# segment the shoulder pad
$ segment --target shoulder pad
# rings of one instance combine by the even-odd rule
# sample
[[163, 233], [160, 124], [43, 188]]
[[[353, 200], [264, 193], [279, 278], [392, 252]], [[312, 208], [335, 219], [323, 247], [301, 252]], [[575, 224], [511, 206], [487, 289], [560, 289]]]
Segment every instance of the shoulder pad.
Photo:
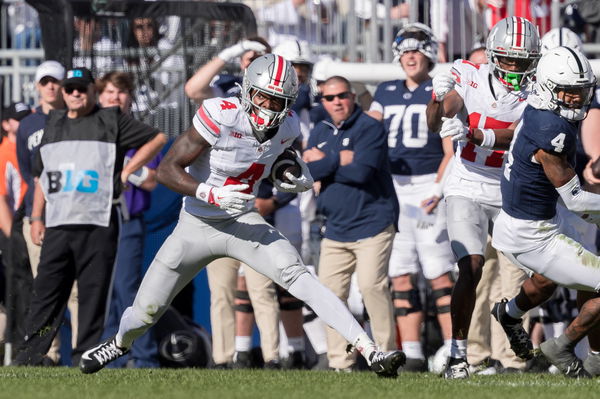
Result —
[[232, 97], [222, 98], [218, 97], [206, 100], [202, 104], [202, 106], [207, 115], [217, 124], [223, 126], [231, 127], [235, 125], [239, 116], [243, 113], [243, 109], [238, 98], [236, 97]]

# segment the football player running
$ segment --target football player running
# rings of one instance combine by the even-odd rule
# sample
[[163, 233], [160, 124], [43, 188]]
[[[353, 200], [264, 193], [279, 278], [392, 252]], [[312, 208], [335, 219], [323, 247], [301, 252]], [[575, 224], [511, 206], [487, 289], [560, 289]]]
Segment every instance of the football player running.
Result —
[[446, 228], [445, 203], [441, 202], [442, 194], [442, 180], [444, 172], [454, 153], [452, 139], [444, 139], [427, 128], [425, 109], [431, 97], [432, 83], [429, 73], [435, 65], [437, 58], [437, 42], [428, 26], [420, 23], [405, 25], [397, 34], [393, 46], [394, 53], [407, 76], [406, 80], [396, 80], [381, 83], [378, 87], [369, 111], [369, 115], [384, 122], [388, 136], [389, 155], [394, 184], [400, 206], [399, 231], [395, 236], [389, 268], [389, 275], [392, 281], [395, 314], [402, 341], [402, 347], [407, 357], [404, 371], [428, 371], [420, 340], [423, 309], [418, 283], [420, 268], [430, 284], [445, 342], [449, 343], [451, 337], [450, 300], [453, 285], [450, 274], [454, 267], [454, 260]]
[[503, 202], [502, 210], [496, 220], [493, 232], [493, 245], [522, 267], [544, 276], [559, 284], [578, 290], [578, 302], [582, 305], [579, 314], [561, 336], [542, 342], [540, 349], [547, 359], [566, 375], [573, 377], [587, 377], [600, 371], [599, 346], [596, 339], [589, 341], [592, 353], [584, 365], [574, 352], [575, 345], [594, 329], [597, 336], [600, 317], [600, 258], [584, 248], [577, 233], [561, 212], [555, 212], [559, 197], [569, 210], [596, 224], [600, 223], [600, 195], [583, 190], [573, 167], [579, 124], [585, 117], [593, 96], [596, 80], [589, 62], [580, 51], [566, 47], [557, 47], [543, 55], [539, 62], [535, 83], [522, 119], [517, 127], [501, 182]]
[[[217, 98], [205, 100], [193, 119], [193, 125], [177, 139], [158, 168], [158, 180], [169, 188], [186, 196], [178, 224], [162, 246], [144, 277], [133, 304], [124, 312], [117, 335], [83, 353], [79, 368], [85, 373], [93, 373], [128, 351], [133, 341], [142, 334], [161, 317], [174, 297], [205, 265], [218, 258], [227, 256], [238, 259], [271, 279], [311, 307], [323, 321], [338, 331], [364, 356], [373, 371], [383, 377], [394, 377], [406, 358], [401, 351], [381, 352], [338, 298], [309, 273], [295, 248], [253, 209], [253, 200], [261, 180], [268, 175], [275, 160], [300, 134], [298, 118], [289, 111], [298, 93], [298, 81], [292, 65], [280, 56], [267, 54], [253, 61], [246, 70], [243, 80], [241, 97]], [[280, 191], [302, 192], [312, 188], [313, 180], [305, 164], [299, 158], [302, 176], [286, 175], [290, 182], [274, 181]]]
[[[508, 17], [499, 22], [491, 29], [486, 45], [489, 64], [477, 65], [465, 60], [456, 60], [450, 74], [442, 73], [433, 78], [433, 98], [426, 109], [429, 128], [435, 131], [439, 129], [443, 117], [453, 117], [464, 108], [467, 114], [468, 129], [460, 129], [460, 135], [452, 127], [453, 123], [463, 125], [456, 119], [445, 120], [441, 133], [442, 137], [451, 136], [458, 144], [456, 155], [444, 188], [447, 206], [448, 231], [453, 251], [458, 261], [459, 273], [451, 298], [452, 340], [449, 362], [444, 376], [451, 379], [466, 378], [470, 375], [467, 359], [467, 337], [475, 301], [476, 288], [481, 276], [488, 233], [501, 207], [500, 178], [505, 155], [503, 151], [493, 150], [498, 146], [508, 146], [512, 138], [512, 130], [508, 129], [519, 119], [526, 105], [527, 89], [540, 55], [540, 42], [537, 30], [529, 21], [520, 17]], [[505, 129], [501, 133], [492, 129]]]

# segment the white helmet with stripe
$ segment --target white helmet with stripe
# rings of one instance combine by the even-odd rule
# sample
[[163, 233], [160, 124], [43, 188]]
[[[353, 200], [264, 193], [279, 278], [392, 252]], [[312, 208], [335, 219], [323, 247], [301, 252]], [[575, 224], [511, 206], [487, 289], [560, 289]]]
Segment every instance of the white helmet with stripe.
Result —
[[562, 27], [560, 28], [555, 28], [546, 33], [541, 39], [541, 50], [542, 54], [543, 54], [550, 50], [560, 46], [564, 46], [579, 50], [581, 51], [583, 44], [581, 38], [574, 32], [567, 28]]
[[[515, 16], [506, 18], [498, 22], [491, 30], [488, 37], [486, 47], [486, 51], [490, 66], [490, 72], [504, 85], [512, 90], [520, 90], [529, 83], [535, 72], [536, 65], [540, 55], [540, 41], [538, 32], [535, 26], [525, 18]], [[516, 64], [517, 69], [513, 71], [502, 67], [499, 63], [503, 61]]]
[[[256, 136], [263, 137], [266, 130], [275, 128], [281, 124], [290, 111], [291, 107], [296, 99], [298, 91], [298, 81], [296, 73], [290, 62], [285, 60], [282, 56], [271, 54], [266, 54], [254, 60], [245, 71], [242, 86], [241, 100]], [[256, 103], [254, 99], [259, 92], [281, 99], [282, 107], [280, 111], [271, 110]]]
[[437, 61], [438, 43], [430, 27], [424, 24], [418, 22], [405, 25], [398, 32], [392, 45], [392, 49], [395, 59], [399, 59], [406, 51], [418, 51], [425, 55], [430, 61], [430, 69], [433, 69]]
[[576, 121], [584, 119], [592, 101], [595, 89], [596, 79], [590, 64], [586, 57], [578, 50], [562, 46], [550, 50], [542, 56], [538, 64], [535, 83], [532, 91], [527, 100], [534, 108], [552, 110], [568, 120]]

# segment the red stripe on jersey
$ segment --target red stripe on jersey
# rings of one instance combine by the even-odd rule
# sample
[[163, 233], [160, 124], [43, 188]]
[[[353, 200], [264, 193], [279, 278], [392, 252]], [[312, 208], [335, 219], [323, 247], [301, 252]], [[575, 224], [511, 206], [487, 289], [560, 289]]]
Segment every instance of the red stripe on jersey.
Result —
[[[488, 129], [505, 129], [509, 127], [512, 123], [512, 122], [501, 121], [489, 116], [485, 118], [484, 126], [481, 128]], [[480, 113], [474, 112], [468, 115], [468, 126], [471, 128], [479, 128], [480, 120], [482, 116]]]
[[277, 56], [276, 59], [276, 67], [275, 65], [276, 73], [274, 79], [274, 83], [276, 86], [280, 86], [283, 72], [285, 65], [285, 61], [282, 56]]
[[216, 124], [213, 121], [207, 114], [205, 111], [204, 106], [201, 106], [198, 111], [198, 114], [202, 120], [214, 133], [218, 135], [220, 134], [220, 130]]

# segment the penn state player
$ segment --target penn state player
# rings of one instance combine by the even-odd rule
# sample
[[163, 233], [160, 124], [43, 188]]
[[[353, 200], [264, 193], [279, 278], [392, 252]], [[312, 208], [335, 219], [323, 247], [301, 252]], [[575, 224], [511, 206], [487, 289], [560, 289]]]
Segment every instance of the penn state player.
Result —
[[467, 337], [475, 301], [476, 288], [481, 276], [488, 233], [501, 205], [500, 182], [501, 168], [504, 162], [504, 152], [493, 150], [495, 145], [511, 143], [512, 131], [497, 137], [492, 129], [504, 129], [510, 127], [520, 116], [526, 105], [527, 92], [526, 87], [535, 70], [536, 62], [540, 55], [540, 43], [536, 28], [526, 18], [510, 17], [499, 21], [491, 30], [486, 45], [489, 64], [477, 65], [465, 60], [455, 60], [451, 74], [437, 74], [433, 80], [433, 98], [427, 108], [428, 127], [437, 132], [444, 117], [452, 117], [464, 108], [468, 116], [469, 137], [456, 138], [458, 146], [452, 169], [446, 181], [444, 190], [447, 206], [448, 231], [453, 251], [458, 261], [459, 273], [451, 298], [452, 340], [449, 363], [445, 373], [446, 378], [468, 378], [469, 372], [467, 357]]
[[[600, 220], [600, 195], [583, 190], [574, 168], [579, 122], [585, 117], [593, 96], [596, 80], [589, 62], [581, 52], [567, 47], [559, 47], [544, 54], [539, 63], [534, 86], [521, 122], [517, 127], [502, 179], [503, 206], [494, 226], [493, 245], [522, 267], [545, 276], [559, 284], [579, 290], [578, 301], [583, 304], [578, 315], [561, 336], [546, 341], [540, 345], [540, 349], [547, 359], [566, 375], [573, 377], [590, 377], [581, 360], [576, 357], [573, 347], [600, 322], [600, 258], [583, 247], [576, 232], [561, 212], [555, 211], [559, 197], [568, 209], [581, 215], [584, 219], [598, 224]], [[600, 346], [590, 340], [592, 351], [600, 352]]]
[[406, 75], [406, 80], [397, 80], [380, 83], [376, 91], [368, 114], [376, 119], [383, 120], [388, 134], [389, 157], [396, 191], [400, 206], [399, 231], [395, 236], [388, 274], [392, 280], [395, 314], [402, 341], [402, 347], [407, 357], [404, 371], [428, 371], [421, 345], [421, 326], [424, 316], [418, 282], [420, 269], [431, 285], [432, 297], [435, 302], [444, 340], [448, 345], [451, 337], [450, 298], [453, 284], [449, 273], [455, 266], [446, 228], [445, 205], [442, 201], [442, 175], [454, 153], [451, 138], [442, 139], [427, 128], [425, 109], [431, 97], [432, 83], [429, 73], [435, 65], [437, 58], [437, 42], [428, 26], [420, 23], [405, 25], [398, 33], [393, 43], [393, 51]]
[[[134, 339], [142, 334], [160, 318], [177, 292], [186, 284], [210, 261], [225, 256], [236, 258], [273, 280], [312, 308], [322, 320], [340, 332], [365, 358], [373, 371], [381, 376], [394, 377], [406, 358], [401, 351], [381, 352], [337, 297], [308, 272], [298, 253], [288, 241], [252, 208], [254, 196], [262, 179], [268, 175], [275, 160], [300, 134], [297, 117], [290, 110], [298, 91], [297, 77], [291, 65], [280, 56], [267, 54], [253, 61], [245, 72], [241, 97], [206, 99], [194, 117], [193, 125], [176, 140], [158, 169], [158, 181], [186, 196], [178, 225], [165, 242], [145, 275], [133, 305], [124, 312], [117, 335], [83, 353], [79, 368], [85, 373], [93, 373], [128, 351]], [[313, 181], [305, 163], [298, 159], [302, 172], [300, 178], [287, 173], [290, 182], [275, 181], [276, 189], [301, 193], [311, 188]]]

